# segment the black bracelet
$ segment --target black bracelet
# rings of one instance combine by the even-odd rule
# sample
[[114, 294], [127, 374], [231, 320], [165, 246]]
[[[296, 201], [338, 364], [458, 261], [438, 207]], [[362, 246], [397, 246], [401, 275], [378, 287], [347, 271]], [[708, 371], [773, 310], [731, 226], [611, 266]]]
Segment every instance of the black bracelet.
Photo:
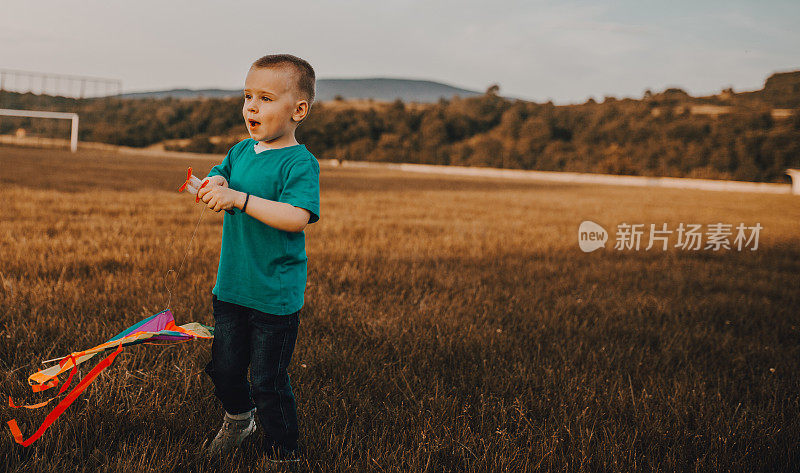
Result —
[[250, 195], [251, 194], [247, 193], [246, 196], [245, 202], [241, 210], [244, 214], [248, 203]]

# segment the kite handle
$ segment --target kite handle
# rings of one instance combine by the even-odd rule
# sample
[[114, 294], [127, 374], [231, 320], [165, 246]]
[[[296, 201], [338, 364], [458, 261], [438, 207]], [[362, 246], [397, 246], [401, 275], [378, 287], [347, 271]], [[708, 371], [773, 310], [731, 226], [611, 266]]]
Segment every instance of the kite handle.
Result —
[[[192, 167], [188, 167], [187, 176], [185, 182], [179, 187], [178, 192], [181, 192], [185, 190], [192, 193], [196, 196], [196, 203], [199, 203], [200, 199], [198, 194], [200, 189], [202, 189], [209, 182], [204, 180], [202, 181], [192, 174]], [[232, 209], [226, 209], [226, 212], [232, 215], [235, 213]]]

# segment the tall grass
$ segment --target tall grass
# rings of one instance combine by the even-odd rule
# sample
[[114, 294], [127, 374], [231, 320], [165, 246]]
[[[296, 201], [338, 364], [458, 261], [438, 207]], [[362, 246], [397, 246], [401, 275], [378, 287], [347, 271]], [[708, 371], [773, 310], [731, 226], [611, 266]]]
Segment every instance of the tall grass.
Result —
[[[795, 196], [527, 183], [412, 175], [386, 171], [322, 168], [322, 220], [308, 227], [309, 282], [290, 374], [298, 402], [302, 443], [308, 451], [299, 471], [797, 471], [800, 403], [800, 241], [800, 200]], [[163, 275], [178, 265], [202, 208], [176, 190], [189, 163], [202, 174], [215, 163], [84, 151], [75, 156], [66, 152], [0, 148], [0, 179], [3, 207], [0, 223], [0, 387], [16, 401], [36, 401], [24, 380], [46, 359], [98, 344], [137, 320], [163, 309], [168, 298]], [[251, 471], [271, 465], [249, 444], [227, 458], [206, 461], [195, 453], [202, 440], [219, 428], [222, 411], [202, 370], [211, 353], [208, 341], [161, 347], [129, 347], [37, 443], [25, 450], [6, 433], [0, 436], [0, 458], [6, 471]], [[757, 251], [614, 250], [612, 245], [587, 255], [577, 248], [577, 226], [589, 219], [612, 231], [618, 223], [727, 223], [763, 226]], [[182, 272], [175, 280], [171, 305], [178, 322], [213, 323], [210, 301], [221, 237], [221, 216], [209, 211], [204, 216]], [[2, 408], [3, 421], [15, 417], [29, 436], [48, 412]]]

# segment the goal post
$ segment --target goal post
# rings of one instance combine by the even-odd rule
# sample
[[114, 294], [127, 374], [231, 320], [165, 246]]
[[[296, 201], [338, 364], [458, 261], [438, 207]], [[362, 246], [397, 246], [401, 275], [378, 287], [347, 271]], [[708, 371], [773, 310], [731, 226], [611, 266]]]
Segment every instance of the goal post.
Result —
[[71, 120], [70, 150], [73, 152], [77, 152], [79, 116], [75, 113], [28, 110], [0, 109], [0, 116], [24, 117], [29, 118], [41, 118], [64, 119]]

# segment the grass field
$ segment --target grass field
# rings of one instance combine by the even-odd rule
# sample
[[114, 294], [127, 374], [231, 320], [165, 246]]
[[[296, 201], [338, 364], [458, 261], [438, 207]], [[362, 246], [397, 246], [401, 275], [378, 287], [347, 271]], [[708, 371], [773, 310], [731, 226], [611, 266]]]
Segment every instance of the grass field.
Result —
[[[800, 469], [800, 196], [527, 183], [403, 174], [387, 171], [323, 168], [321, 221], [308, 227], [309, 283], [290, 375], [297, 398], [302, 441], [308, 452], [298, 471], [791, 471]], [[100, 343], [128, 325], [165, 307], [164, 273], [178, 265], [202, 209], [189, 197], [175, 192], [189, 164], [202, 174], [215, 163], [117, 154], [0, 148], [0, 181], [3, 197], [0, 218], [0, 392], [19, 401], [36, 401], [25, 382], [41, 361]], [[10, 471], [249, 471], [271, 466], [249, 449], [215, 463], [194, 454], [201, 440], [218, 428], [223, 413], [202, 370], [211, 353], [208, 341], [161, 347], [136, 346], [125, 350], [115, 362], [39, 441], [27, 450], [14, 444], [4, 422], [14, 417], [29, 436], [49, 411], [1, 410], [0, 467]], [[725, 223], [763, 226], [757, 251], [615, 250], [612, 244], [591, 254], [579, 251], [576, 230], [582, 220], [593, 220], [613, 232], [618, 223]], [[171, 300], [177, 322], [212, 323], [210, 291], [214, 283], [221, 233], [221, 215], [206, 211]]]

